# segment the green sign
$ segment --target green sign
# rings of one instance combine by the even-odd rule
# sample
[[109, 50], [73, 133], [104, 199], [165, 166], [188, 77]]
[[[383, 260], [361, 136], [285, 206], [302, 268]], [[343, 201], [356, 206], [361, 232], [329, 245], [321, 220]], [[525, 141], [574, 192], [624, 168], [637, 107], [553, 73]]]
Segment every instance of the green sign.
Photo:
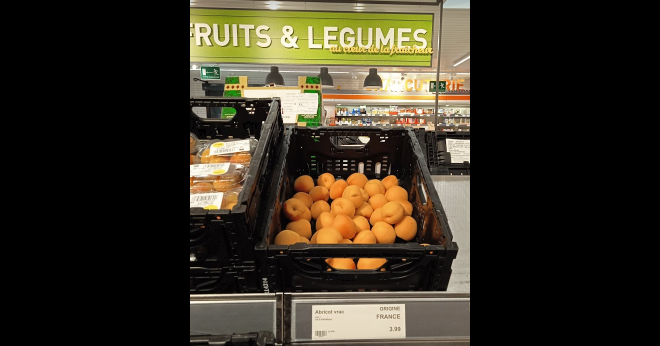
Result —
[[190, 8], [190, 62], [277, 64], [344, 65], [385, 66], [414, 66], [431, 67], [432, 57], [433, 14], [375, 13], [272, 11], [213, 9]]
[[[446, 81], [439, 81], [439, 91], [437, 92], [446, 92]], [[436, 81], [429, 81], [429, 91], [431, 92], [435, 92], [436, 90]]]
[[219, 67], [211, 66], [201, 66], [201, 70], [200, 72], [202, 81], [203, 80], [215, 80], [220, 79], [220, 69]]

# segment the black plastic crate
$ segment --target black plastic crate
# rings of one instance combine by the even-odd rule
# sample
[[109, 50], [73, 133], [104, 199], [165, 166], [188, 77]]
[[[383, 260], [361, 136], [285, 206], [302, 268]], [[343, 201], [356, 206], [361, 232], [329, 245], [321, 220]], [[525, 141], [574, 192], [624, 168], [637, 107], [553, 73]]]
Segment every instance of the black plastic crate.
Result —
[[190, 346], [269, 346], [275, 346], [275, 338], [273, 333], [268, 331], [259, 332], [225, 335], [190, 335]]
[[[255, 266], [254, 245], [253, 239], [257, 226], [256, 219], [266, 210], [263, 203], [267, 195], [276, 155], [283, 137], [283, 124], [278, 99], [224, 98], [216, 97], [190, 98], [190, 130], [202, 140], [236, 138], [254, 138], [259, 141], [252, 158], [242, 190], [239, 194], [237, 205], [231, 210], [206, 210], [202, 208], [190, 208], [190, 255], [191, 281], [193, 278], [193, 268], [215, 268]], [[231, 107], [236, 109], [236, 115], [231, 119], [201, 119], [192, 111], [192, 107]], [[199, 293], [194, 291], [191, 284], [191, 293]], [[253, 282], [251, 288], [259, 283]]]
[[425, 133], [426, 141], [427, 156], [430, 172], [434, 175], [470, 175], [470, 162], [453, 162], [451, 158], [451, 153], [447, 151], [446, 138], [470, 140], [470, 131], [428, 131]]
[[[385, 128], [375, 127], [353, 128], [319, 127], [315, 128], [287, 127], [273, 178], [273, 189], [265, 205], [272, 206], [264, 221], [264, 232], [256, 247], [261, 279], [270, 292], [379, 291], [417, 291], [446, 290], [451, 276], [451, 265], [458, 252], [458, 245], [454, 242], [443, 207], [434, 186], [420, 146], [413, 130], [408, 128]], [[381, 179], [390, 174], [396, 175], [400, 185], [408, 191], [418, 229], [416, 238], [408, 243], [399, 239], [393, 244], [296, 244], [288, 246], [269, 245], [287, 220], [282, 211], [282, 203], [294, 194], [292, 184], [298, 176], [306, 174], [315, 179], [322, 173], [330, 172], [337, 178], [345, 179], [359, 170], [370, 179]], [[388, 263], [384, 267], [385, 271], [350, 270], [330, 271], [324, 260], [331, 257], [350, 258], [388, 258]], [[370, 140], [364, 147], [353, 145], [337, 145], [341, 138], [354, 138], [366, 135]], [[311, 227], [315, 231], [315, 220]]]
[[414, 128], [413, 130], [416, 136], [423, 153], [423, 155], [426, 161], [426, 162], [428, 168], [432, 175], [431, 166], [428, 159], [428, 155], [429, 151], [428, 149], [428, 145], [426, 142], [426, 130], [422, 128]]
[[259, 292], [255, 284], [259, 279], [255, 266], [229, 266], [217, 268], [190, 267], [190, 294], [211, 294], [234, 293], [250, 293]]

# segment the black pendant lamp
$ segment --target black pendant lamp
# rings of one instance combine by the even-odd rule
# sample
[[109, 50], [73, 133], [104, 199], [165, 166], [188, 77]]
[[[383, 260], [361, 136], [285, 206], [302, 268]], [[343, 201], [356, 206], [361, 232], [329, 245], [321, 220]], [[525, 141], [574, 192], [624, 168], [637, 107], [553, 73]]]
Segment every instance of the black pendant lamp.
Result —
[[266, 77], [265, 84], [267, 85], [271, 84], [280, 85], [284, 86], [284, 80], [282, 75], [280, 74], [277, 66], [271, 66], [271, 71]]
[[329, 75], [327, 67], [321, 67], [321, 72], [318, 76], [321, 80], [322, 87], [323, 86], [333, 86], [333, 79], [331, 75]]
[[375, 68], [370, 68], [369, 70], [369, 74], [365, 79], [363, 85], [364, 88], [373, 88], [375, 87], [382, 88], [382, 81], [381, 77], [377, 74], [377, 69]]

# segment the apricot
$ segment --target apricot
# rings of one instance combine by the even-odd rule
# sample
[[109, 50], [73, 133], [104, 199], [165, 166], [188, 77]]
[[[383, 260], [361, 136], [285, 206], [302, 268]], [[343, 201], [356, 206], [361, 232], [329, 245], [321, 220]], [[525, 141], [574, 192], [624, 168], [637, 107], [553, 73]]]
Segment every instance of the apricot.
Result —
[[345, 198], [341, 198], [334, 199], [331, 204], [331, 213], [336, 216], [341, 214], [348, 216], [352, 218], [355, 214], [355, 208], [354, 203], [350, 200]]
[[369, 197], [373, 196], [377, 194], [385, 194], [386, 190], [384, 186], [380, 180], [376, 179], [372, 179], [367, 182], [364, 187], [364, 190], [368, 193]]
[[304, 219], [305, 219], [311, 222], [312, 218], [311, 217], [311, 212], [308, 208], [303, 214], [301, 218]]
[[368, 178], [362, 173], [357, 172], [352, 174], [346, 179], [347, 184], [350, 186], [350, 185], [354, 185], [359, 187], [363, 189], [368, 180]]
[[333, 221], [335, 216], [329, 212], [322, 212], [318, 217], [316, 220], [316, 229], [317, 231], [323, 228], [328, 227], [332, 224]]
[[285, 228], [287, 230], [291, 230], [297, 233], [302, 237], [309, 238], [312, 236], [311, 225], [310, 221], [307, 220], [303, 218], [296, 221], [292, 221], [287, 224]]
[[409, 241], [415, 238], [417, 231], [417, 224], [415, 219], [410, 216], [405, 216], [403, 219], [394, 225], [394, 229], [396, 236], [404, 240]]
[[313, 203], [310, 210], [312, 215], [312, 218], [316, 220], [322, 212], [330, 212], [331, 210], [330, 206], [327, 201], [321, 200], [320, 200]]
[[349, 186], [345, 188], [343, 192], [341, 197], [349, 200], [354, 204], [355, 208], [357, 208], [362, 205], [363, 201], [362, 195], [360, 191], [360, 188], [354, 185], [349, 185]]
[[190, 155], [190, 165], [193, 165], [195, 160], [195, 155]]
[[377, 243], [386, 244], [393, 244], [396, 239], [396, 233], [393, 227], [389, 224], [383, 221], [379, 221], [374, 224], [371, 230], [375, 237], [376, 237]]
[[408, 192], [403, 188], [399, 186], [392, 186], [386, 191], [385, 195], [389, 201], [402, 200], [408, 200]]
[[351, 258], [328, 258], [327, 260], [326, 258], [326, 263], [335, 269], [353, 270], [356, 269], [356, 265], [353, 259]]
[[370, 197], [368, 193], [362, 188], [360, 188], [360, 191], [362, 195], [363, 201], [368, 202], [368, 201]]
[[310, 240], [310, 244], [316, 244], [316, 236], [318, 232], [315, 232], [311, 238]]
[[300, 239], [299, 243], [300, 242], [304, 242], [302, 243], [310, 244], [310, 240], [309, 240], [306, 238], [301, 236]]
[[373, 232], [369, 230], [364, 230], [358, 233], [357, 233], [353, 240], [354, 245], [355, 244], [376, 244], [377, 240]]
[[389, 201], [385, 195], [383, 194], [377, 194], [375, 195], [370, 197], [369, 202], [370, 205], [372, 206], [373, 210], [380, 208], [384, 205]]
[[327, 202], [329, 198], [329, 190], [326, 188], [322, 186], [314, 186], [309, 192], [309, 194], [314, 202], [321, 200], [325, 201]]
[[283, 210], [285, 215], [288, 219], [292, 221], [296, 221], [307, 217], [305, 217], [308, 212], [309, 214], [309, 220], [311, 220], [311, 212], [300, 199], [294, 198], [290, 198], [284, 202], [283, 206]]
[[382, 208], [378, 208], [377, 210], [376, 208], [369, 219], [369, 223], [370, 222], [372, 226], [377, 222], [382, 221], [382, 217], [381, 212], [382, 212]]
[[309, 194], [305, 192], [298, 192], [291, 198], [295, 198], [300, 200], [304, 203], [307, 208], [311, 208], [314, 202], [310, 194]]
[[317, 186], [322, 186], [329, 190], [335, 182], [335, 177], [330, 173], [323, 173], [318, 177], [317, 182]]
[[353, 220], [358, 230], [358, 233], [362, 231], [363, 230], [370, 230], [371, 226], [367, 218], [363, 216], [357, 215], [353, 217]]
[[381, 216], [383, 221], [388, 223], [392, 225], [402, 220], [405, 215], [405, 211], [401, 203], [397, 201], [392, 201], [385, 204], [381, 209]]
[[370, 204], [366, 203], [367, 202], [362, 202], [362, 204], [360, 207], [356, 208], [355, 215], [358, 216], [362, 216], [366, 218], [370, 218], [373, 212], [373, 209]]
[[309, 192], [315, 185], [313, 179], [308, 175], [302, 175], [297, 178], [294, 182], [294, 190], [297, 192], [304, 192], [309, 193]]
[[343, 192], [344, 190], [348, 185], [346, 181], [342, 179], [337, 179], [333, 184], [329, 190], [329, 195], [330, 199], [336, 199], [342, 197]]
[[337, 230], [341, 233], [343, 239], [352, 239], [358, 231], [356, 226], [354, 222], [351, 217], [341, 214], [336, 215], [330, 227]]
[[338, 243], [341, 244], [352, 244], [353, 242], [349, 239], [343, 239]]
[[404, 208], [405, 213], [407, 216], [411, 216], [412, 215], [413, 207], [411, 203], [409, 201], [397, 200]]
[[388, 175], [388, 176], [382, 179], [381, 178], [381, 182], [387, 191], [391, 186], [397, 186], [399, 185], [397, 177], [393, 175]]
[[320, 230], [316, 232], [316, 244], [338, 244], [343, 238], [339, 231], [331, 227], [327, 227]]
[[387, 259], [383, 258], [360, 258], [357, 263], [357, 269], [359, 270], [363, 270], [376, 269], [382, 266], [386, 263], [387, 263]]
[[300, 235], [297, 233], [293, 231], [289, 230], [283, 230], [277, 234], [274, 241], [275, 245], [291, 245], [296, 243], [300, 241]]

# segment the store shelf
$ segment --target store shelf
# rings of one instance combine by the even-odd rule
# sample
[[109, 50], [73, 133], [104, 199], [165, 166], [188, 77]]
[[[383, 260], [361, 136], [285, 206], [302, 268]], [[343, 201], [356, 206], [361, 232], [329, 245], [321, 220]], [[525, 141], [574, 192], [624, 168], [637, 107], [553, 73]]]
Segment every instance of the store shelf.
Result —
[[[325, 293], [300, 293], [284, 294], [284, 314], [291, 317], [291, 328], [285, 328], [284, 341], [286, 345], [324, 345], [337, 344], [354, 345], [358, 339], [361, 345], [380, 345], [384, 343], [415, 344], [442, 341], [444, 346], [451, 342], [462, 345], [469, 344], [470, 336], [470, 300], [469, 293], [425, 292], [354, 292], [349, 295], [341, 293]], [[370, 323], [379, 322], [375, 313], [369, 315], [369, 311], [388, 311], [387, 308], [397, 308], [398, 321], [391, 320], [388, 326], [379, 325], [370, 327]], [[358, 335], [374, 335], [369, 339], [351, 336], [352, 332]], [[314, 314], [315, 311], [331, 311], [326, 315]], [[394, 333], [399, 337], [387, 337]], [[319, 320], [330, 317], [331, 321]], [[366, 314], [365, 318], [357, 317]], [[339, 314], [331, 312], [344, 312]]]
[[282, 294], [266, 293], [261, 294], [227, 294], [205, 295], [190, 295], [190, 335], [229, 335], [233, 333], [247, 333], [265, 331], [271, 332], [276, 336], [276, 340], [281, 340], [282, 332], [281, 327], [282, 307]]

